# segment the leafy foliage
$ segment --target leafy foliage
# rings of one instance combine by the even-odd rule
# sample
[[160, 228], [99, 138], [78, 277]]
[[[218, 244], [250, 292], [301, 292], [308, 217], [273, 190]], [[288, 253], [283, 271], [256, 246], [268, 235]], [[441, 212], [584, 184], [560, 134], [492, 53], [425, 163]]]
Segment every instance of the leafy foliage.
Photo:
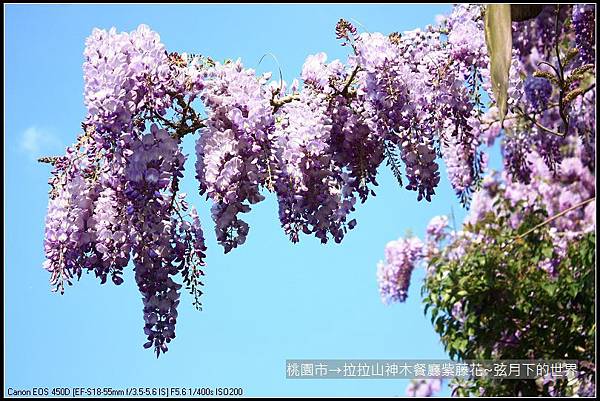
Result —
[[[523, 359], [571, 359], [594, 362], [594, 345], [595, 333], [594, 314], [595, 234], [591, 232], [569, 245], [568, 256], [559, 264], [555, 278], [538, 268], [538, 263], [554, 253], [554, 246], [547, 229], [533, 232], [522, 238], [518, 236], [545, 220], [545, 213], [540, 211], [530, 214], [516, 230], [509, 228], [510, 210], [503, 214], [489, 213], [475, 224], [466, 226], [465, 230], [474, 234], [482, 234], [493, 241], [471, 242], [464, 250], [464, 256], [453, 260], [446, 255], [452, 250], [452, 245], [443, 253], [430, 259], [429, 266], [434, 273], [428, 276], [422, 289], [426, 311], [451, 358], [461, 360]], [[557, 382], [550, 391], [549, 385], [530, 380], [500, 380], [478, 379], [463, 383], [455, 382], [456, 395], [481, 394], [481, 389], [486, 396], [507, 396], [572, 395], [577, 389], [573, 383]], [[583, 375], [592, 373], [584, 369]]]

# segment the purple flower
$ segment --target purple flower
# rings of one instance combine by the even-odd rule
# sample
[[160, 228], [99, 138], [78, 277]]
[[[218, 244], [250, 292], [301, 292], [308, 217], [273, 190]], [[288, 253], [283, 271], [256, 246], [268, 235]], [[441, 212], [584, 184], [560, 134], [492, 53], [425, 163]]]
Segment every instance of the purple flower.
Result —
[[537, 111], [545, 107], [547, 104], [551, 94], [552, 94], [552, 85], [547, 79], [530, 76], [525, 80], [524, 88], [525, 94], [528, 101], [533, 109]]
[[579, 57], [583, 63], [594, 63], [595, 57], [595, 6], [591, 4], [584, 4], [582, 5], [573, 5], [573, 11], [572, 18], [575, 35], [575, 42], [579, 51]]
[[406, 395], [412, 397], [431, 397], [437, 395], [441, 389], [443, 379], [413, 379], [409, 384], [406, 389]]
[[385, 262], [379, 262], [377, 269], [377, 276], [379, 287], [379, 291], [383, 302], [387, 304], [391, 302], [404, 302], [407, 296], [412, 272], [422, 255], [423, 244], [417, 237], [388, 242], [385, 248]]
[[437, 216], [432, 218], [429, 223], [426, 230], [427, 235], [428, 239], [435, 241], [439, 241], [445, 235], [445, 231], [448, 226], [448, 220], [447, 216]]

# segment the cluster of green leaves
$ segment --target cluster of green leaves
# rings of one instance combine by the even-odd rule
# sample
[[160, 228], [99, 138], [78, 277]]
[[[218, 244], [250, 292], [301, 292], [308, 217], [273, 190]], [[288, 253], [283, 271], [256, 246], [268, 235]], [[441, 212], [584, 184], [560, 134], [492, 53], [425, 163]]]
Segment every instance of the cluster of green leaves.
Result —
[[[537, 226], [546, 217], [543, 212], [529, 214], [517, 230], [510, 228], [508, 211], [505, 215], [490, 213], [476, 224], [464, 226], [464, 231], [483, 235], [483, 241], [457, 241], [448, 245], [440, 254], [429, 261], [429, 267], [432, 271], [425, 280], [422, 290], [425, 306], [425, 314], [429, 313], [436, 332], [440, 335], [443, 345], [453, 360], [568, 359], [591, 362], [595, 367], [594, 354], [595, 318], [594, 312], [595, 292], [595, 233], [588, 234], [570, 244], [568, 256], [561, 261], [554, 277], [538, 267], [540, 261], [557, 256], [546, 226], [525, 235], [532, 228]], [[456, 395], [516, 396], [571, 395], [577, 391], [577, 384], [563, 380], [553, 383], [554, 388], [551, 393], [548, 385], [536, 380], [497, 380], [474, 378], [454, 382]], [[453, 247], [462, 246], [465, 252], [458, 260], [449, 257]], [[456, 302], [462, 302], [462, 311], [456, 316], [452, 315]], [[518, 340], [504, 334], [517, 332], [521, 332]]]

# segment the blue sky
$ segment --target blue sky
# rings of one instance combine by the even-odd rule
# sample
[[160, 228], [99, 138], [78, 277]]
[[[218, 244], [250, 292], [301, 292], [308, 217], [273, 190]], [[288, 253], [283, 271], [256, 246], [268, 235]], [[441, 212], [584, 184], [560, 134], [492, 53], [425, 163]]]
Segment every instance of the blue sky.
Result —
[[407, 303], [385, 307], [379, 300], [375, 272], [386, 243], [410, 230], [421, 236], [430, 217], [454, 210], [459, 221], [464, 215], [445, 177], [432, 203], [417, 203], [415, 193], [399, 188], [390, 172], [382, 165], [377, 196], [359, 207], [355, 215], [359, 225], [340, 244], [321, 245], [316, 239], [304, 236], [299, 244], [290, 243], [279, 226], [276, 200], [271, 195], [247, 216], [251, 227], [247, 243], [225, 256], [216, 243], [207, 201], [197, 195], [197, 185], [193, 176], [193, 137], [184, 141], [188, 169], [182, 188], [200, 210], [209, 248], [203, 312], [195, 311], [187, 294], [182, 299], [176, 337], [168, 353], [157, 360], [152, 352], [144, 349], [142, 302], [129, 267], [123, 286], [102, 285], [92, 276], [85, 276], [62, 296], [50, 292], [47, 272], [42, 269], [44, 223], [50, 167], [35, 162], [37, 156], [59, 154], [75, 139], [84, 115], [82, 65], [85, 40], [94, 27], [131, 31], [143, 22], [158, 32], [169, 51], [202, 53], [216, 59], [241, 57], [245, 65], [262, 71], [278, 69], [274, 61], [268, 57], [258, 66], [259, 59], [268, 51], [276, 56], [288, 83], [299, 74], [306, 56], [323, 50], [332, 58], [345, 58], [347, 50], [335, 40], [334, 24], [342, 17], [367, 30], [387, 33], [421, 27], [434, 22], [436, 15], [451, 10], [448, 5], [339, 5], [325, 6], [85, 6], [5, 5], [5, 379], [5, 395], [7, 388], [84, 386], [123, 388], [128, 386], [243, 387], [245, 395], [260, 396], [292, 395], [371, 396], [404, 395], [407, 380], [285, 380], [285, 359], [442, 359], [446, 357], [429, 321], [424, 317], [419, 295], [422, 270], [415, 273]]

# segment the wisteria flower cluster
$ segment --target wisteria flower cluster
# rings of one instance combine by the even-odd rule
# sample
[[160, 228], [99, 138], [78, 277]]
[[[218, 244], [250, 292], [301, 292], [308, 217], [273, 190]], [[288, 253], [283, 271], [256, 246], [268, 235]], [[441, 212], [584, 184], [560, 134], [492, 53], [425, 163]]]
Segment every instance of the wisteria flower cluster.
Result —
[[86, 123], [95, 127], [95, 140], [105, 146], [111, 146], [123, 132], [130, 132], [135, 128], [144, 130], [143, 116], [164, 115], [171, 106], [175, 93], [193, 94], [202, 87], [201, 77], [194, 65], [186, 66], [173, 62], [173, 56], [168, 54], [158, 34], [145, 25], [140, 25], [136, 30], [130, 33], [125, 32], [117, 33], [115, 27], [108, 31], [95, 29], [87, 40], [84, 53], [85, 61], [83, 65], [84, 77], [84, 102], [88, 110]]
[[388, 243], [385, 248], [385, 252], [386, 258], [385, 262], [379, 262], [377, 269], [377, 275], [379, 286], [380, 295], [385, 303], [395, 302], [404, 302], [407, 298], [410, 281], [413, 270], [418, 263], [422, 256], [423, 244], [417, 237], [402, 239]]
[[109, 276], [114, 284], [121, 285], [124, 268], [133, 260], [136, 281], [144, 301], [145, 332], [148, 338], [145, 348], [154, 347], [157, 356], [168, 349], [167, 344], [174, 338], [181, 284], [177, 284], [172, 278], [180, 273], [195, 297], [199, 297], [205, 246], [200, 222], [185, 201], [185, 195], [177, 193], [185, 160], [177, 139], [178, 131], [170, 133], [156, 124], [166, 122], [165, 116], [170, 109], [183, 117], [181, 127], [187, 122], [184, 107], [196, 97], [203, 86], [199, 69], [179, 55], [180, 62], [166, 52], [157, 34], [144, 25], [130, 33], [118, 33], [113, 29], [106, 31], [96, 29], [86, 42], [84, 69], [85, 98], [88, 114], [83, 124], [84, 132], [64, 156], [47, 160], [53, 164], [49, 207], [46, 221], [45, 250], [47, 259], [44, 266], [51, 274], [51, 282], [55, 290], [64, 291], [64, 282], [71, 284], [73, 277], [80, 277], [83, 271], [93, 271], [103, 284]]
[[197, 143], [196, 175], [200, 182], [200, 192], [213, 200], [212, 213], [216, 223], [217, 238], [227, 252], [244, 242], [250, 228], [238, 215], [249, 211], [251, 205], [264, 199], [261, 188], [276, 193], [279, 203], [279, 215], [283, 229], [293, 242], [298, 242], [301, 233], [314, 235], [324, 243], [332, 238], [338, 243], [357, 221], [349, 217], [358, 201], [365, 202], [374, 191], [379, 166], [385, 159], [400, 181], [406, 176], [406, 188], [418, 192], [417, 199], [431, 200], [440, 179], [438, 155], [442, 154], [457, 193], [466, 204], [485, 164], [480, 149], [479, 92], [488, 90], [483, 83], [488, 75], [487, 58], [480, 6], [457, 8], [442, 27], [431, 27], [402, 34], [359, 33], [350, 23], [341, 20], [336, 29], [337, 37], [354, 50], [345, 64], [338, 60], [328, 61], [325, 52], [308, 56], [301, 71], [302, 89], [294, 84], [288, 93], [284, 83], [273, 82], [236, 62], [216, 63], [202, 75], [205, 87], [201, 95], [208, 114]]
[[216, 226], [217, 239], [224, 247], [226, 253], [245, 242], [249, 227], [238, 215], [250, 210], [249, 204], [254, 204], [264, 199], [259, 190], [270, 177], [271, 152], [270, 143], [274, 134], [274, 119], [267, 89], [257, 78], [253, 70], [244, 69], [240, 61], [222, 64], [218, 63], [203, 74], [206, 87], [201, 95], [208, 114], [202, 133], [197, 142], [196, 151], [198, 158], [196, 164], [197, 177], [200, 182], [200, 193], [205, 194], [214, 201], [212, 213]]

